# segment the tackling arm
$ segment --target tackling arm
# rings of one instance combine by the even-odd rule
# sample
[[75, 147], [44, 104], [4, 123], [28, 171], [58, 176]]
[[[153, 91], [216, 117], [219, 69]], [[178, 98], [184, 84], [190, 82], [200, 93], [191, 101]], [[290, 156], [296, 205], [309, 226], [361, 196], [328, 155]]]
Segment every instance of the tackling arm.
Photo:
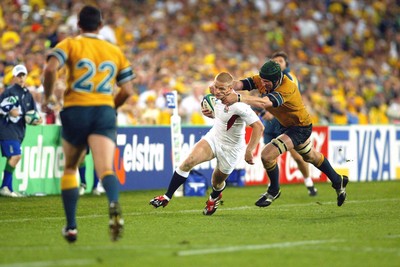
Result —
[[243, 102], [253, 107], [262, 109], [266, 109], [273, 106], [273, 104], [270, 100], [268, 96], [262, 97], [262, 98], [257, 96], [245, 95], [238, 94], [237, 92], [232, 92], [232, 93], [228, 95], [221, 99], [223, 104], [228, 105], [230, 105], [237, 102]]

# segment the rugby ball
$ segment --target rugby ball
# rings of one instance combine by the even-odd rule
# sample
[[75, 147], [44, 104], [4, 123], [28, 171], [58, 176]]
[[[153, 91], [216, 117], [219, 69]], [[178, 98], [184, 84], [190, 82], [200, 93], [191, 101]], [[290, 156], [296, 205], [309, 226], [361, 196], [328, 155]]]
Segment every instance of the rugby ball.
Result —
[[30, 125], [34, 123], [39, 120], [40, 120], [40, 116], [38, 112], [34, 110], [31, 110], [25, 113], [25, 122]]
[[201, 105], [203, 109], [206, 109], [214, 113], [214, 107], [216, 103], [216, 97], [212, 94], [208, 94], [203, 97], [203, 99]]

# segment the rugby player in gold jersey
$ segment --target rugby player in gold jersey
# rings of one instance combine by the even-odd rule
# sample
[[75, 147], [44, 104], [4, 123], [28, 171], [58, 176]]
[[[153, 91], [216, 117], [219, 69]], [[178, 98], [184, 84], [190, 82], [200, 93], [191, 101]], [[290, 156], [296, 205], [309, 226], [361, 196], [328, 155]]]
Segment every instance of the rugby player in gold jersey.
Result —
[[348, 182], [348, 177], [344, 175], [339, 175], [332, 167], [328, 160], [324, 155], [313, 148], [310, 138], [312, 131], [312, 123], [311, 118], [303, 102], [297, 86], [289, 77], [283, 74], [279, 64], [272, 60], [268, 60], [260, 69], [259, 74], [236, 82], [235, 85], [235, 90], [252, 90], [257, 89], [263, 97], [240, 94], [235, 91], [222, 99], [223, 103], [229, 105], [238, 102], [243, 102], [260, 109], [265, 109], [273, 115], [279, 122], [283, 126], [280, 135], [273, 139], [264, 147], [261, 154], [263, 165], [266, 170], [270, 180], [270, 184], [266, 192], [257, 200], [255, 204], [260, 207], [267, 207], [276, 199], [280, 196], [281, 192], [279, 182], [279, 168], [276, 160], [278, 156], [294, 148], [302, 157], [305, 161], [310, 163], [327, 175], [337, 193], [337, 205], [340, 206], [344, 203], [346, 196], [346, 186]]
[[[113, 169], [113, 160], [115, 147], [116, 129], [116, 109], [134, 92], [131, 80], [135, 77], [130, 63], [126, 58], [120, 48], [106, 41], [98, 34], [102, 24], [101, 10], [92, 6], [84, 6], [79, 14], [78, 25], [81, 31], [80, 35], [62, 40], [49, 54], [44, 72], [45, 109], [53, 94], [58, 70], [65, 66], [67, 70], [68, 75], [63, 108], [60, 114], [62, 125], [62, 143], [65, 156], [65, 167], [61, 182], [61, 192], [66, 218], [66, 225], [61, 232], [68, 242], [75, 242], [77, 238], [77, 231], [76, 212], [79, 195], [79, 185], [76, 176], [78, 166], [85, 154], [88, 145], [92, 151], [95, 169], [105, 189], [109, 204], [109, 227], [111, 238], [114, 242], [122, 236], [123, 222], [119, 200], [118, 180]], [[119, 92], [115, 94], [115, 85], [119, 86]]]

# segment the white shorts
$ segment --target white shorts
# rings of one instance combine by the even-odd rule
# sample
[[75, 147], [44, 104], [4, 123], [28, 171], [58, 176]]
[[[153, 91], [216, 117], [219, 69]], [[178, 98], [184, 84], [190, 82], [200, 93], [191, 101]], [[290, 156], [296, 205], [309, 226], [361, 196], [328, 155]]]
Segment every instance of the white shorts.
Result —
[[215, 139], [215, 134], [209, 132], [202, 138], [208, 142], [217, 160], [217, 164], [216, 168], [217, 168], [223, 173], [228, 174], [232, 173], [235, 168], [244, 158], [246, 146], [239, 146], [226, 145], [222, 144]]

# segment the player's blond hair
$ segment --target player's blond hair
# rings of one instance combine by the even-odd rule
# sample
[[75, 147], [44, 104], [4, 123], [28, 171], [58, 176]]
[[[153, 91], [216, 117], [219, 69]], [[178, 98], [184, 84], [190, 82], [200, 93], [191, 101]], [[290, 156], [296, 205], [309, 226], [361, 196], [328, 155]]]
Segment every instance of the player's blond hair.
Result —
[[226, 72], [222, 72], [218, 74], [217, 74], [215, 78], [215, 81], [219, 81], [217, 82], [224, 84], [224, 86], [231, 87], [233, 86], [234, 80], [233, 76], [230, 73]]

